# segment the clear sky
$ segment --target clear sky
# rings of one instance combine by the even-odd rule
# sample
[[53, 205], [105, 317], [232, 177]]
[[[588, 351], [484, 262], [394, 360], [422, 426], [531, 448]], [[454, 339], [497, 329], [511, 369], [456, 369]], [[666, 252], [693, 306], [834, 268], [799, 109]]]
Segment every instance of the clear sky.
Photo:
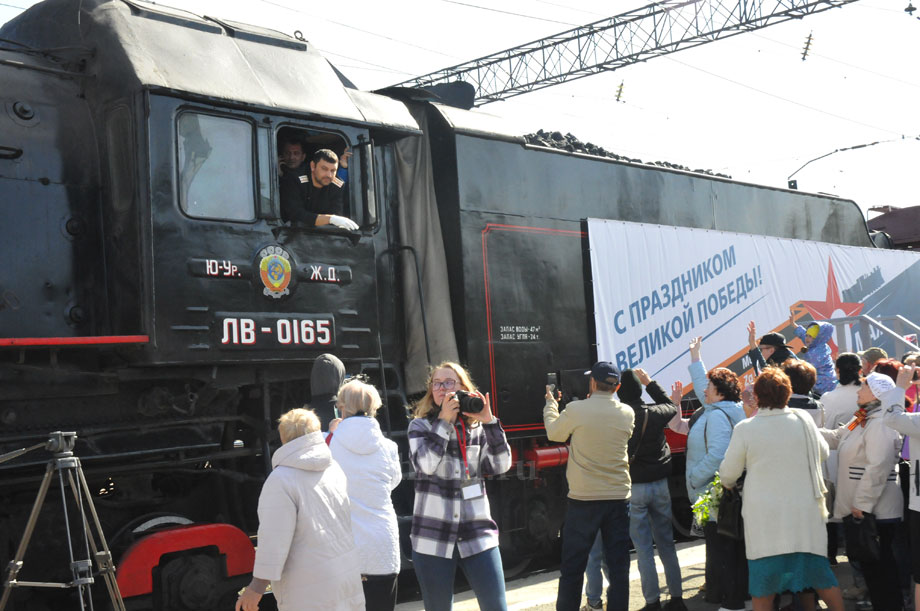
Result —
[[[808, 165], [795, 176], [801, 190], [830, 193], [855, 200], [865, 210], [875, 205], [920, 205], [917, 189], [920, 159], [920, 19], [905, 12], [908, 0], [862, 0], [841, 8], [676, 53], [482, 107], [483, 111], [502, 116], [523, 133], [544, 129], [568, 132], [623, 155], [715, 170], [742, 181], [785, 187], [789, 176], [808, 161], [844, 147], [879, 142], [874, 146], [836, 153]], [[424, 0], [309, 2], [293, 0], [169, 0], [167, 5], [289, 32], [299, 31], [362, 89], [376, 89], [648, 4], [631, 0]], [[0, 0], [0, 23], [35, 3], [29, 0]], [[802, 61], [802, 49], [809, 32], [814, 36], [810, 54]], [[623, 101], [614, 99], [622, 81]], [[777, 0], [763, 0], [765, 8]]]

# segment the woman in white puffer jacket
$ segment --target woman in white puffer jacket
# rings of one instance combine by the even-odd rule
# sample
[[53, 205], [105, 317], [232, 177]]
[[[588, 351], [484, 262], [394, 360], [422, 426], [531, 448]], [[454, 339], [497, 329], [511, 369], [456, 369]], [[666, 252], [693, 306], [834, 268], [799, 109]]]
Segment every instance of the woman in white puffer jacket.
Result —
[[320, 430], [320, 420], [311, 410], [298, 408], [283, 414], [278, 424], [282, 445], [272, 456], [273, 469], [263, 485], [258, 504], [259, 530], [252, 582], [242, 592], [235, 606], [236, 611], [258, 611], [259, 602], [270, 581], [279, 611], [359, 611], [365, 607], [357, 553], [351, 528], [345, 474], [333, 459]]
[[395, 607], [400, 560], [397, 519], [390, 495], [392, 490], [401, 482], [402, 472], [396, 444], [383, 436], [375, 415], [382, 402], [376, 388], [357, 379], [343, 385], [338, 392], [336, 406], [342, 418], [331, 423], [332, 437], [330, 447], [333, 457], [345, 472], [350, 503], [352, 528], [359, 555], [367, 610], [392, 611]]

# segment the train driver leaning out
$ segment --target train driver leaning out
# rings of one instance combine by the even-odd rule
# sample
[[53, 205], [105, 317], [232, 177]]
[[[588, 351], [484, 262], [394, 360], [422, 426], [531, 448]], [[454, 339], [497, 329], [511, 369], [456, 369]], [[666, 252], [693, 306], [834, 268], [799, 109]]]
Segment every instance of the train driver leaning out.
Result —
[[331, 225], [353, 231], [359, 228], [357, 223], [342, 215], [343, 207], [343, 182], [335, 176], [339, 161], [336, 154], [328, 149], [318, 149], [307, 167], [303, 143], [297, 140], [290, 139], [283, 142], [280, 154], [280, 199], [282, 220], [301, 223], [307, 226], [317, 226]]

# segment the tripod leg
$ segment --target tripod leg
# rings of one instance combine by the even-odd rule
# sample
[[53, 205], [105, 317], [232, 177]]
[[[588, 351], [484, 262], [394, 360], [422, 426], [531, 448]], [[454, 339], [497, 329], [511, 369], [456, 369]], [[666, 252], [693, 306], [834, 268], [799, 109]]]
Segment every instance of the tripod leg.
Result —
[[63, 455], [55, 457], [54, 462], [57, 470], [60, 489], [65, 532], [67, 540], [67, 548], [72, 576], [72, 580], [68, 585], [77, 589], [80, 610], [84, 611], [88, 603], [92, 611], [91, 596], [89, 592], [89, 585], [93, 582], [91, 560], [75, 560], [74, 553], [74, 548], [66, 496], [64, 476], [65, 470], [70, 477], [70, 470], [79, 460], [68, 451]]
[[71, 490], [76, 508], [79, 514], [83, 537], [83, 553], [86, 557], [86, 561], [78, 561], [81, 570], [89, 579], [76, 584], [82, 600], [85, 598], [87, 606], [93, 611], [93, 604], [91, 586], [94, 581], [92, 577], [92, 560], [95, 556], [96, 548], [95, 540], [89, 528], [84, 505], [82, 488], [78, 488], [73, 473], [79, 466], [79, 461], [74, 464], [68, 465], [67, 472], [67, 481]]
[[[116, 580], [114, 563], [103, 532], [82, 467], [78, 465], [76, 471], [76, 476], [86, 500], [86, 504], [93, 521], [94, 532], [87, 518], [86, 513], [81, 511], [81, 515], [90, 546], [96, 562], [97, 568], [104, 581], [114, 610], [119, 611], [126, 610]], [[69, 474], [71, 486], [76, 492], [76, 485], [71, 474]], [[98, 546], [96, 541], [95, 534], [98, 534]]]
[[49, 462], [29, 517], [21, 540], [14, 559], [9, 565], [3, 593], [0, 597], [0, 611], [4, 611], [10, 596], [12, 587], [11, 582], [15, 581], [19, 571], [22, 567], [22, 562], [38, 519], [40, 512], [50, 485], [54, 470], [54, 462]]

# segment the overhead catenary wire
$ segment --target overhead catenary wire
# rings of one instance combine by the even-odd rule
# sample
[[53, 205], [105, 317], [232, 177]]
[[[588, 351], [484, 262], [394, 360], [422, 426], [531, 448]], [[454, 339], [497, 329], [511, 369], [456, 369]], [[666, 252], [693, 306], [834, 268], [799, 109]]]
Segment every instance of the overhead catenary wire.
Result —
[[[913, 82], [894, 76], [851, 63], [836, 59], [827, 55], [816, 53], [809, 51], [809, 58], [813, 59], [818, 58], [835, 63], [886, 79], [901, 83], [912, 87], [916, 87], [920, 88], [920, 83]], [[779, 45], [792, 49], [799, 49], [796, 45], [780, 41], [769, 37], [759, 33], [752, 33], [751, 36]]]
[[699, 67], [691, 65], [671, 57], [667, 57], [668, 60], [694, 70], [699, 71], [714, 77], [731, 83], [784, 102], [841, 120], [872, 129], [901, 136], [902, 132], [870, 124], [834, 113], [778, 95], [715, 73]]
[[384, 39], [393, 42], [453, 59], [458, 59], [457, 57], [440, 51], [422, 46], [365, 29], [349, 24], [322, 17], [318, 17], [305, 11], [271, 0], [257, 0], [260, 2], [282, 8], [314, 19], [318, 19], [341, 27]]
[[463, 6], [481, 10], [514, 16], [524, 18], [573, 27], [577, 27], [579, 24], [572, 23], [534, 16], [521, 13], [477, 5], [457, 0], [440, 0], [441, 2]]
[[[900, 137], [902, 138], [890, 139], [881, 141], [877, 141], [844, 147], [838, 148], [825, 154], [821, 155], [806, 162], [791, 174], [788, 176], [787, 180], [791, 179], [800, 171], [812, 163], [837, 153], [842, 152], [861, 149], [883, 144], [901, 141], [909, 138], [906, 137]], [[910, 139], [920, 140], [920, 136], [916, 136], [914, 137], [910, 137]]]
[[321, 49], [319, 50], [325, 55], [329, 55], [363, 63], [383, 71], [396, 74], [411, 74], [411, 73], [368, 61], [359, 58]]

